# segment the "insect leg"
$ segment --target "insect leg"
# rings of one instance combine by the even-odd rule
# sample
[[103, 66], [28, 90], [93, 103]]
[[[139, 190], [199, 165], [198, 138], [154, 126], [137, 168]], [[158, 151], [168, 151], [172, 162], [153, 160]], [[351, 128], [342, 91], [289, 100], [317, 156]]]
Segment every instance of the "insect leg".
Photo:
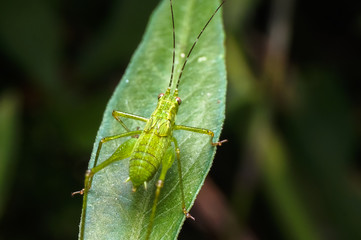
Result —
[[185, 213], [186, 218], [191, 218], [192, 220], [196, 220], [195, 219], [186, 209], [185, 205], [185, 201], [183, 183], [182, 171], [180, 157], [180, 149], [177, 142], [176, 138], [173, 137], [172, 140], [174, 143], [176, 150], [176, 154], [178, 169], [178, 171], [180, 182], [181, 195], [182, 201], [182, 208], [184, 215]]
[[[102, 138], [99, 143], [98, 146], [93, 166], [92, 168], [87, 170], [86, 173], [84, 188], [82, 190], [78, 191], [72, 193], [72, 195], [79, 194], [83, 194], [85, 190], [85, 189], [89, 190], [91, 185], [91, 180], [90, 175], [93, 176], [95, 172], [93, 174], [91, 170], [95, 170], [102, 166], [107, 162], [113, 158], [119, 152], [122, 147], [126, 142], [119, 146], [117, 150], [115, 151], [111, 157], [102, 163], [98, 166], [97, 167], [97, 163], [99, 156], [100, 151], [102, 147], [103, 143], [120, 138], [139, 134], [143, 131], [139, 130], [138, 131], [134, 131], [121, 134], [113, 136], [107, 137]], [[100, 169], [96, 171], [96, 172], [103, 168], [105, 167], [101, 167]], [[105, 164], [107, 165], [111, 164], [109, 163], [110, 164]]]
[[211, 130], [200, 128], [192, 127], [181, 125], [175, 125], [174, 128], [174, 130], [182, 130], [194, 132], [202, 134], [206, 134], [210, 136], [211, 137], [210, 142], [212, 146], [220, 146], [224, 143], [228, 141], [227, 139], [219, 141], [220, 142], [213, 142], [214, 134]]
[[132, 114], [127, 113], [114, 110], [113, 110], [112, 114], [115, 119], [122, 125], [127, 132], [130, 132], [129, 128], [128, 128], [120, 118], [121, 117], [128, 118], [145, 122], [149, 121], [148, 120], [148, 119], [143, 117]]
[[[94, 174], [98, 172], [104, 168], [112, 163], [126, 158], [130, 156], [133, 150], [133, 148], [137, 139], [131, 138], [119, 146], [115, 152], [106, 160], [97, 166], [95, 164], [93, 168], [86, 171], [84, 183], [84, 187], [82, 190], [72, 193], [72, 195], [79, 194], [84, 194], [83, 201], [81, 218], [80, 235], [80, 239], [82, 240], [84, 239], [85, 217], [86, 217], [87, 199], [89, 190], [91, 187], [92, 181]], [[135, 132], [130, 132], [110, 137], [103, 138], [100, 142], [98, 148], [97, 152], [96, 159], [97, 160], [102, 143], [111, 140], [135, 134], [142, 131], [133, 131]]]
[[151, 215], [148, 227], [146, 238], [146, 240], [148, 240], [152, 231], [153, 224], [157, 205], [159, 198], [160, 192], [163, 187], [164, 183], [164, 180], [167, 172], [172, 165], [173, 164], [175, 155], [173, 146], [170, 146], [167, 150], [162, 160], [162, 168], [161, 173], [158, 180], [156, 184], [156, 188], [155, 197], [153, 203]]

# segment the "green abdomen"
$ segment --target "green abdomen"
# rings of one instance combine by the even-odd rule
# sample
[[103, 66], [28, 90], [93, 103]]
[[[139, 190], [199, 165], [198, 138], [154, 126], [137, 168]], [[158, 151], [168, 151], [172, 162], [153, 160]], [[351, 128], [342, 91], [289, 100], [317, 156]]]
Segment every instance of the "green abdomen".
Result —
[[133, 152], [130, 158], [129, 171], [129, 176], [135, 188], [152, 179], [154, 175], [157, 171], [160, 166], [162, 158], [170, 143], [169, 137], [161, 137], [153, 133], [149, 132], [145, 132], [141, 134], [135, 146], [134, 147]]

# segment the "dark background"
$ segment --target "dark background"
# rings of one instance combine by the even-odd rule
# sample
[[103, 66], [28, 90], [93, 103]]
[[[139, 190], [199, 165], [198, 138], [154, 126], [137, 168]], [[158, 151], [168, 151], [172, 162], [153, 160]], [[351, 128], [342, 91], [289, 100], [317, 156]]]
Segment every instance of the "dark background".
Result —
[[[224, 7], [224, 17], [227, 36], [228, 99], [226, 117], [222, 138], [227, 138], [230, 142], [219, 148], [210, 174], [192, 210], [197, 222], [186, 221], [179, 239], [361, 239], [361, 194], [360, 133], [361, 107], [360, 103], [361, 9], [358, 1], [234, 0], [228, 0]], [[76, 239], [81, 207], [81, 197], [70, 198], [70, 193], [81, 186], [95, 136], [107, 102], [124, 71], [134, 50], [140, 41], [150, 14], [158, 1], [114, 1], [2, 0], [0, 7], [0, 239]]]

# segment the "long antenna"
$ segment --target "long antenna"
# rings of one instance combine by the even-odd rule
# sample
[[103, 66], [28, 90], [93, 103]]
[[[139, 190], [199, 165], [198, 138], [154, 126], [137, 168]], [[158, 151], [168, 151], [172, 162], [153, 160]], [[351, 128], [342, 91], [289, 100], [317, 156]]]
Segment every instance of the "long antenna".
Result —
[[173, 79], [174, 73], [175, 57], [175, 30], [174, 15], [173, 11], [172, 0], [170, 0], [170, 5], [172, 21], [173, 33], [173, 57], [172, 64], [171, 75], [169, 84], [169, 88], [171, 87]]
[[[185, 61], [180, 72], [177, 82], [176, 89], [178, 89], [178, 88], [183, 71], [190, 55], [195, 46], [203, 32], [210, 22], [215, 15], [225, 2], [226, 1], [222, 1], [222, 2], [215, 11], [203, 28], [197, 37], [190, 50], [189, 51]], [[174, 59], [173, 60], [173, 66], [174, 64]], [[174, 26], [173, 29], [174, 31]], [[173, 12], [171, 13], [173, 14]], [[173, 17], [173, 15], [171, 16]], [[174, 55], [172, 56], [174, 57]], [[173, 23], [174, 25], [174, 22]], [[174, 32], [173, 33], [174, 35]], [[173, 75], [173, 72], [172, 73]]]

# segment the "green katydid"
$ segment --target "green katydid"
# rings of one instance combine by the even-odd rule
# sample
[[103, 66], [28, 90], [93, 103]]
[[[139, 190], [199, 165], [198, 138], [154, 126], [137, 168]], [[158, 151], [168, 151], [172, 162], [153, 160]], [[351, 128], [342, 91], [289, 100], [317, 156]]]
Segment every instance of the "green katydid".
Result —
[[[112, 136], [102, 138], [98, 145], [92, 169], [86, 171], [84, 187], [82, 190], [75, 192], [72, 194], [84, 194], [83, 205], [79, 239], [83, 240], [84, 236], [86, 216], [88, 193], [91, 188], [93, 176], [98, 172], [116, 161], [130, 158], [129, 163], [129, 178], [126, 180], [132, 182], [134, 193], [141, 184], [146, 188], [147, 184], [161, 168], [156, 187], [155, 195], [151, 211], [149, 223], [147, 228], [146, 239], [150, 237], [161, 189], [163, 187], [166, 175], [176, 158], [177, 160], [180, 190], [181, 194], [182, 210], [186, 217], [194, 219], [188, 212], [186, 208], [183, 186], [183, 181], [180, 154], [180, 149], [176, 139], [173, 135], [173, 131], [178, 130], [183, 130], [208, 135], [210, 136], [210, 144], [213, 146], [219, 146], [227, 140], [213, 142], [214, 133], [210, 130], [206, 129], [175, 124], [175, 120], [181, 100], [178, 96], [178, 87], [184, 70], [188, 60], [199, 38], [214, 16], [221, 7], [224, 2], [220, 4], [203, 28], [192, 45], [183, 64], [178, 77], [177, 82], [173, 83], [174, 70], [175, 66], [175, 27], [172, 0], [170, 0], [170, 4], [173, 32], [173, 58], [169, 85], [166, 91], [158, 95], [158, 103], [156, 108], [149, 118], [141, 117], [136, 115], [118, 111], [113, 111], [112, 116], [119, 122], [126, 132]], [[98, 161], [101, 151], [103, 143], [126, 137], [132, 137], [121, 144], [109, 158], [99, 164]], [[126, 118], [140, 121], [146, 123], [144, 129], [132, 131], [128, 128], [121, 118]]]

